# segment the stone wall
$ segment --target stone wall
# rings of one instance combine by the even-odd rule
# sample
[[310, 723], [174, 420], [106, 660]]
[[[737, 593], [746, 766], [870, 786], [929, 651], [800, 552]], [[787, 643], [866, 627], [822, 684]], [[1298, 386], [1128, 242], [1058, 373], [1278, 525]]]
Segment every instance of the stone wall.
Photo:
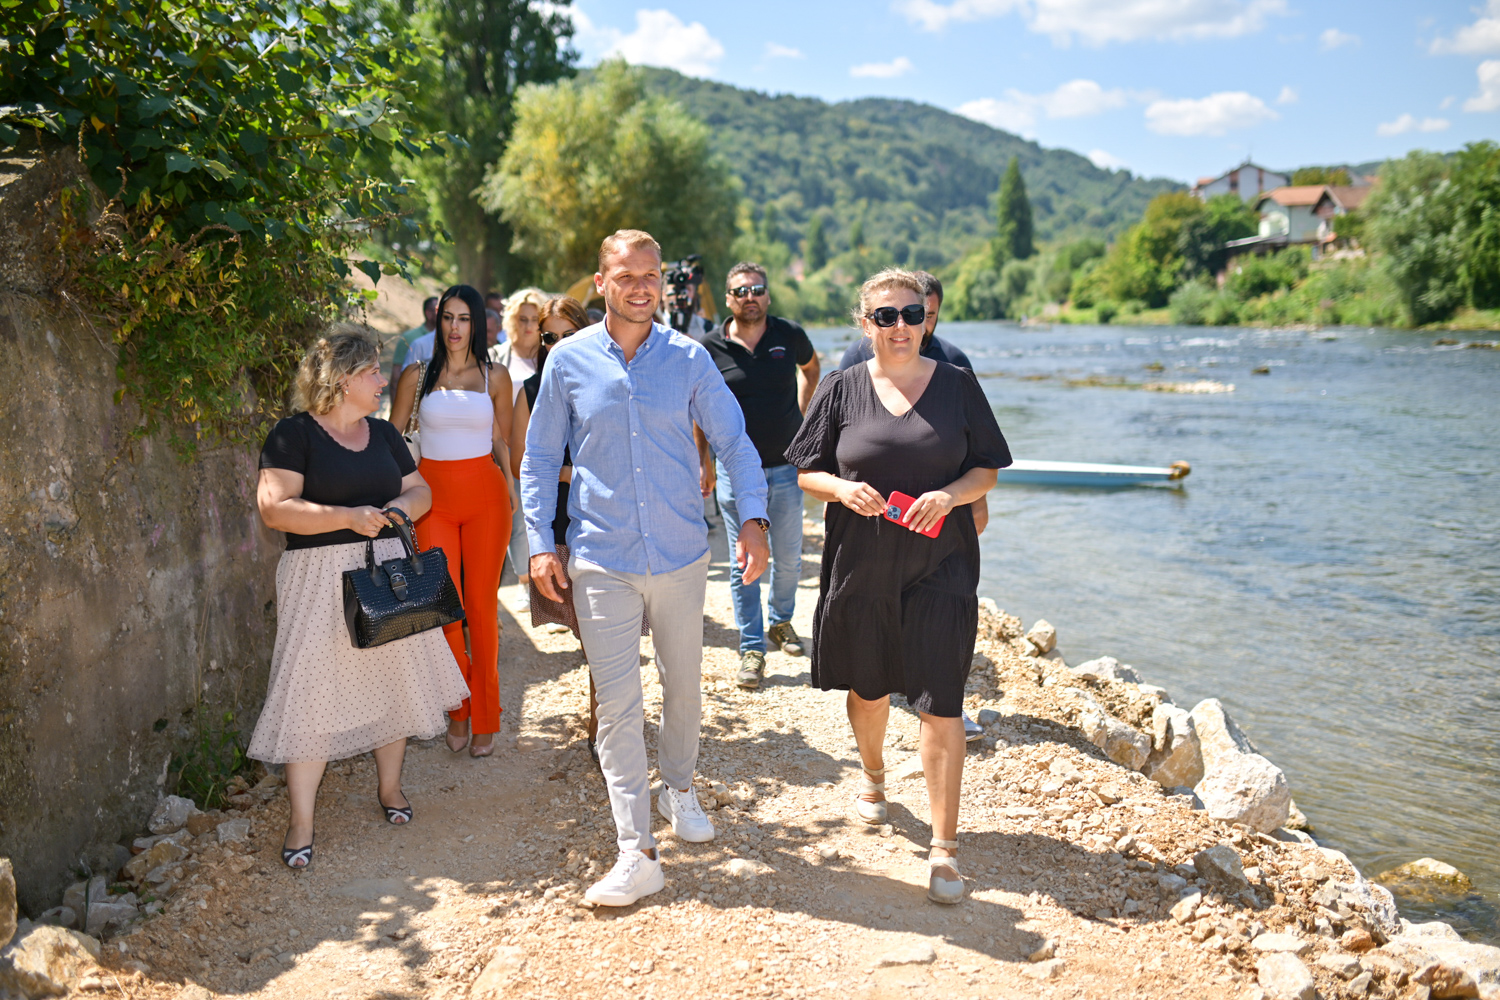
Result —
[[33, 913], [54, 903], [83, 859], [102, 874], [113, 866], [115, 842], [142, 827], [165, 782], [171, 756], [192, 742], [199, 718], [219, 721], [230, 710], [249, 735], [263, 695], [275, 627], [274, 571], [282, 546], [280, 536], [261, 525], [254, 508], [255, 455], [246, 449], [217, 449], [185, 465], [159, 437], [126, 444], [140, 416], [128, 398], [117, 403], [116, 352], [109, 330], [99, 329], [64, 291], [56, 238], [57, 194], [83, 182], [68, 153], [0, 162], [0, 353], [6, 360], [0, 399], [0, 854], [14, 860], [22, 908]]

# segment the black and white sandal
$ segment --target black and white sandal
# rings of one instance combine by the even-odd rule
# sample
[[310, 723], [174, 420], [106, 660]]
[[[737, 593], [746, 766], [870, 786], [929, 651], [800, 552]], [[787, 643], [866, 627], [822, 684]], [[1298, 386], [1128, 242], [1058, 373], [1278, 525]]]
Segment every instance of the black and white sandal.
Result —
[[405, 807], [392, 807], [379, 803], [381, 808], [384, 812], [387, 822], [393, 825], [404, 825], [411, 822], [413, 818], [413, 810], [409, 804]]
[[313, 842], [303, 847], [294, 849], [283, 846], [281, 853], [284, 864], [289, 868], [295, 870], [303, 870], [310, 867], [313, 854]]

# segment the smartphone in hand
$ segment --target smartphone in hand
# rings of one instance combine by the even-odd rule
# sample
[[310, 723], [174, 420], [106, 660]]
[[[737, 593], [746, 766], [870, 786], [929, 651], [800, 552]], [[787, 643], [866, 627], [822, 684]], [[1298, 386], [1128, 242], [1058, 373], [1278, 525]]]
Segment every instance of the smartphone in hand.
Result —
[[[902, 522], [902, 519], [917, 499], [897, 491], [890, 494], [883, 515], [886, 519], [899, 524], [909, 530], [915, 530], [909, 525]], [[938, 519], [936, 523], [920, 533], [932, 538], [938, 537], [945, 520], [945, 516]]]

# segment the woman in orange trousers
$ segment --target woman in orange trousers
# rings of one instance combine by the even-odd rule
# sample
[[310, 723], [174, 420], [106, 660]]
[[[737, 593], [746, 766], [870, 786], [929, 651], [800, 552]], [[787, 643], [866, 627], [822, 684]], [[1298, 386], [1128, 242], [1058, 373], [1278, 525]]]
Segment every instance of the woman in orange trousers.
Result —
[[469, 686], [470, 696], [449, 718], [447, 744], [455, 754], [468, 746], [471, 757], [490, 756], [501, 715], [498, 678], [498, 589], [511, 522], [510, 497], [502, 468], [507, 458], [506, 443], [511, 429], [513, 393], [508, 372], [488, 361], [483, 299], [474, 288], [462, 284], [447, 290], [438, 304], [438, 340], [430, 364], [409, 366], [401, 375], [392, 409], [393, 424], [407, 426], [414, 411], [419, 422], [422, 457], [419, 469], [433, 492], [433, 509], [416, 524], [423, 545], [443, 548], [452, 576], [461, 593], [468, 627], [470, 652], [466, 654], [462, 623], [444, 627], [445, 636]]

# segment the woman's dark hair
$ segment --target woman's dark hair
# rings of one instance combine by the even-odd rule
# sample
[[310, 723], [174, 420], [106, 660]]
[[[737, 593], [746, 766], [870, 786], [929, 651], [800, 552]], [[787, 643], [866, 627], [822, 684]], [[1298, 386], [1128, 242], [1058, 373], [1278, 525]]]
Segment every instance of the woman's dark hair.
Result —
[[469, 306], [470, 313], [471, 335], [469, 349], [478, 363], [488, 368], [491, 364], [487, 351], [488, 347], [485, 308], [482, 296], [475, 288], [467, 285], [456, 285], [447, 289], [440, 297], [437, 308], [438, 325], [436, 330], [433, 354], [417, 397], [419, 401], [433, 390], [445, 367], [448, 354], [444, 337], [443, 322], [443, 311], [450, 299], [457, 298]]

